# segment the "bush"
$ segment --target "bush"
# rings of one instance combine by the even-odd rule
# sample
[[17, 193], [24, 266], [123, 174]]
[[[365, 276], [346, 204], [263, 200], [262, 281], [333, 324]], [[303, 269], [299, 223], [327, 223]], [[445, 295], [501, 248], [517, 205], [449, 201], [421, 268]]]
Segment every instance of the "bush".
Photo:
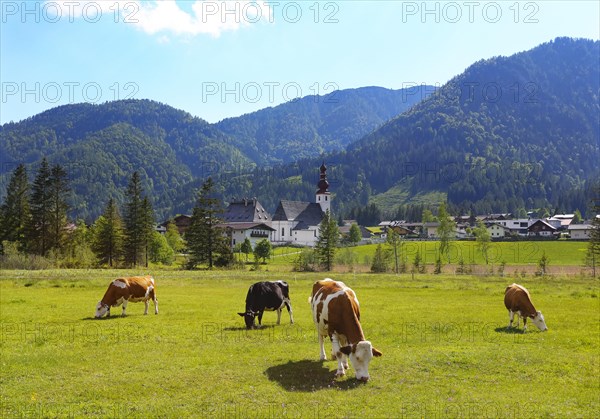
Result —
[[2, 243], [4, 254], [0, 258], [0, 269], [13, 269], [36, 270], [49, 269], [54, 268], [54, 263], [49, 259], [41, 256], [28, 254], [18, 251], [18, 243], [5, 241]]
[[373, 257], [373, 261], [371, 267], [371, 272], [379, 273], [387, 272], [389, 267], [389, 253], [384, 250], [380, 243], [376, 249]]
[[316, 270], [315, 265], [316, 267], [316, 257], [314, 252], [310, 249], [304, 248], [300, 253], [294, 262], [294, 271], [299, 272], [315, 272]]

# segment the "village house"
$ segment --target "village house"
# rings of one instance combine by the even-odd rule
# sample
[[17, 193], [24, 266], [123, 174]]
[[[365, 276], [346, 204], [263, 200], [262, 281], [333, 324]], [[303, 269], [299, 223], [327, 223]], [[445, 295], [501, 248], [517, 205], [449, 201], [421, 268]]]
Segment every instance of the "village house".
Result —
[[172, 220], [177, 228], [179, 234], [183, 236], [191, 224], [191, 215], [178, 215], [171, 219], [167, 220], [158, 226], [156, 230], [162, 234], [166, 233], [166, 227]]
[[528, 229], [531, 224], [535, 221], [527, 218], [521, 218], [517, 219], [505, 219], [493, 221], [506, 228], [505, 235], [516, 235], [526, 237], [529, 233]]
[[238, 244], [243, 243], [247, 237], [253, 248], [258, 241], [265, 239], [271, 240], [271, 236], [274, 230], [271, 226], [272, 217], [255, 198], [251, 200], [247, 199], [232, 201], [226, 209], [223, 215], [224, 222], [218, 226], [225, 228], [230, 239], [232, 248]]
[[506, 237], [507, 233], [509, 230], [508, 228], [497, 222], [487, 222], [489, 223], [485, 223], [486, 228], [488, 232], [490, 235], [491, 239], [498, 239]]
[[549, 238], [553, 236], [557, 229], [544, 220], [540, 219], [531, 224], [528, 228], [528, 235], [531, 237], [545, 237]]
[[594, 227], [590, 224], [572, 224], [568, 226], [568, 231], [570, 235], [570, 239], [575, 240], [589, 240], [591, 232]]

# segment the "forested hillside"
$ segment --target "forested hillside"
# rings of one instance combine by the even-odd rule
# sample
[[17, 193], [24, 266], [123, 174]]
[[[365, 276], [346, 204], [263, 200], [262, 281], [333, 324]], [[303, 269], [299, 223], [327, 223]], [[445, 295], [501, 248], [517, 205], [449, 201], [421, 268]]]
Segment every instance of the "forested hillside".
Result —
[[[19, 163], [25, 163], [35, 168], [45, 155], [52, 164], [62, 164], [68, 173], [72, 190], [72, 215], [83, 218], [96, 218], [103, 207], [111, 196], [121, 203], [125, 187], [134, 170], [138, 170], [146, 187], [153, 196], [168, 196], [175, 189], [190, 182], [194, 178], [204, 176], [208, 166], [207, 161], [219, 161], [222, 168], [247, 167], [252, 164], [231, 142], [227, 136], [210, 124], [187, 113], [159, 103], [147, 100], [130, 100], [105, 103], [101, 105], [81, 104], [58, 107], [20, 122], [2, 125], [0, 132], [0, 152], [5, 163], [0, 172], [1, 179], [4, 185], [12, 167]], [[166, 213], [169, 208], [156, 208], [161, 213]]]
[[292, 162], [324, 153], [343, 150], [349, 144], [361, 138], [392, 118], [409, 109], [435, 91], [434, 86], [414, 86], [399, 90], [392, 90], [379, 87], [368, 87], [336, 91], [324, 96], [309, 96], [272, 108], [268, 108], [239, 117], [226, 119], [217, 124], [218, 128], [232, 137], [239, 148], [254, 161], [261, 165], [272, 165]]
[[[586, 191], [591, 180], [598, 178], [600, 157], [599, 146], [599, 75], [600, 42], [559, 38], [536, 48], [508, 57], [498, 57], [477, 62], [443, 86], [437, 93], [350, 146], [345, 152], [331, 154], [325, 157], [331, 168], [332, 190], [336, 195], [336, 210], [347, 213], [351, 208], [377, 201], [396, 206], [401, 203], [434, 201], [445, 195], [457, 212], [522, 212], [526, 209], [544, 207], [571, 211], [577, 208], [585, 212], [590, 196]], [[322, 159], [310, 159], [296, 165], [290, 176], [273, 177], [268, 184], [254, 181], [250, 194], [270, 204], [271, 197], [311, 199], [313, 193], [316, 170]], [[391, 213], [395, 208], [382, 208]]]
[[[249, 171], [258, 163], [283, 161], [290, 162], [302, 157], [317, 156], [326, 151], [337, 150], [367, 133], [420, 100], [435, 89], [420, 86], [401, 90], [391, 90], [375, 87], [336, 92], [327, 96], [312, 96], [237, 118], [231, 118], [219, 124], [212, 124], [166, 105], [148, 100], [131, 100], [110, 102], [98, 105], [84, 104], [61, 106], [19, 122], [5, 124], [0, 129], [0, 153], [4, 163], [0, 169], [0, 196], [13, 168], [22, 162], [34, 169], [45, 155], [52, 164], [61, 164], [67, 171], [72, 187], [71, 215], [90, 220], [98, 216], [103, 205], [112, 197], [123, 203], [124, 188], [133, 171], [139, 171], [146, 188], [151, 194], [159, 217], [168, 217], [179, 209], [188, 211], [194, 195], [194, 180], [221, 173], [237, 173]], [[187, 195], [180, 199], [181, 191]]]

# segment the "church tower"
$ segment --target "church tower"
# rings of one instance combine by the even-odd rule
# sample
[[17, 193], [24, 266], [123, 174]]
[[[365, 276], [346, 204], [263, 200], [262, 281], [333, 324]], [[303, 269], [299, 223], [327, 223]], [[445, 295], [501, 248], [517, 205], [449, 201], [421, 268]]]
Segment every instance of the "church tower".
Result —
[[327, 169], [324, 162], [320, 168], [320, 179], [317, 185], [319, 189], [316, 192], [316, 203], [320, 205], [323, 212], [326, 212], [328, 209], [331, 213], [331, 194], [328, 190], [329, 185], [326, 173]]

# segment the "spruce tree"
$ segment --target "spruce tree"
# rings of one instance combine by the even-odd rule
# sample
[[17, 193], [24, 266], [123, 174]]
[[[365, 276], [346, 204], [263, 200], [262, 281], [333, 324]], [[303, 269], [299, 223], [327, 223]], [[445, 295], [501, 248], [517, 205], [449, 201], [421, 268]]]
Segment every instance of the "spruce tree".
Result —
[[102, 215], [96, 221], [94, 228], [94, 233], [92, 249], [102, 264], [107, 264], [111, 267], [115, 266], [121, 258], [123, 250], [123, 241], [124, 237], [123, 224], [118, 208], [113, 199], [111, 197]]
[[317, 257], [320, 263], [327, 271], [331, 271], [334, 265], [335, 252], [336, 252], [339, 239], [339, 229], [335, 220], [331, 216], [331, 215], [328, 209], [325, 213], [323, 218], [319, 227], [319, 237], [315, 249]]
[[66, 239], [67, 215], [68, 208], [67, 199], [70, 190], [66, 171], [59, 165], [55, 165], [51, 170], [49, 182], [50, 190], [50, 214], [51, 226], [50, 247], [54, 249], [61, 249]]
[[27, 236], [28, 250], [32, 253], [45, 256], [51, 248], [52, 222], [51, 210], [52, 206], [51, 181], [51, 171], [47, 160], [44, 156], [33, 183], [32, 188], [30, 204], [31, 217], [27, 230]]
[[14, 171], [9, 181], [4, 202], [0, 208], [0, 242], [7, 241], [16, 242], [19, 250], [22, 251], [26, 249], [26, 230], [31, 220], [31, 216], [29, 198], [29, 185], [27, 175], [27, 171], [24, 164], [20, 164]]
[[210, 177], [204, 183], [199, 192], [197, 202], [193, 209], [190, 226], [186, 233], [185, 238], [188, 244], [189, 257], [188, 264], [188, 268], [192, 269], [196, 267], [200, 264], [207, 264], [208, 268], [212, 269], [215, 264], [225, 265], [232, 260], [232, 255], [228, 240], [223, 228], [218, 226], [223, 221], [221, 217], [223, 210], [222, 205], [219, 199], [213, 196], [214, 183]]
[[152, 208], [149, 199], [143, 196], [143, 190], [139, 173], [136, 170], [133, 174], [127, 189], [127, 200], [125, 207], [124, 223], [125, 227], [124, 254], [126, 263], [131, 266], [137, 266], [144, 261], [147, 267], [147, 249], [153, 229], [154, 218]]

